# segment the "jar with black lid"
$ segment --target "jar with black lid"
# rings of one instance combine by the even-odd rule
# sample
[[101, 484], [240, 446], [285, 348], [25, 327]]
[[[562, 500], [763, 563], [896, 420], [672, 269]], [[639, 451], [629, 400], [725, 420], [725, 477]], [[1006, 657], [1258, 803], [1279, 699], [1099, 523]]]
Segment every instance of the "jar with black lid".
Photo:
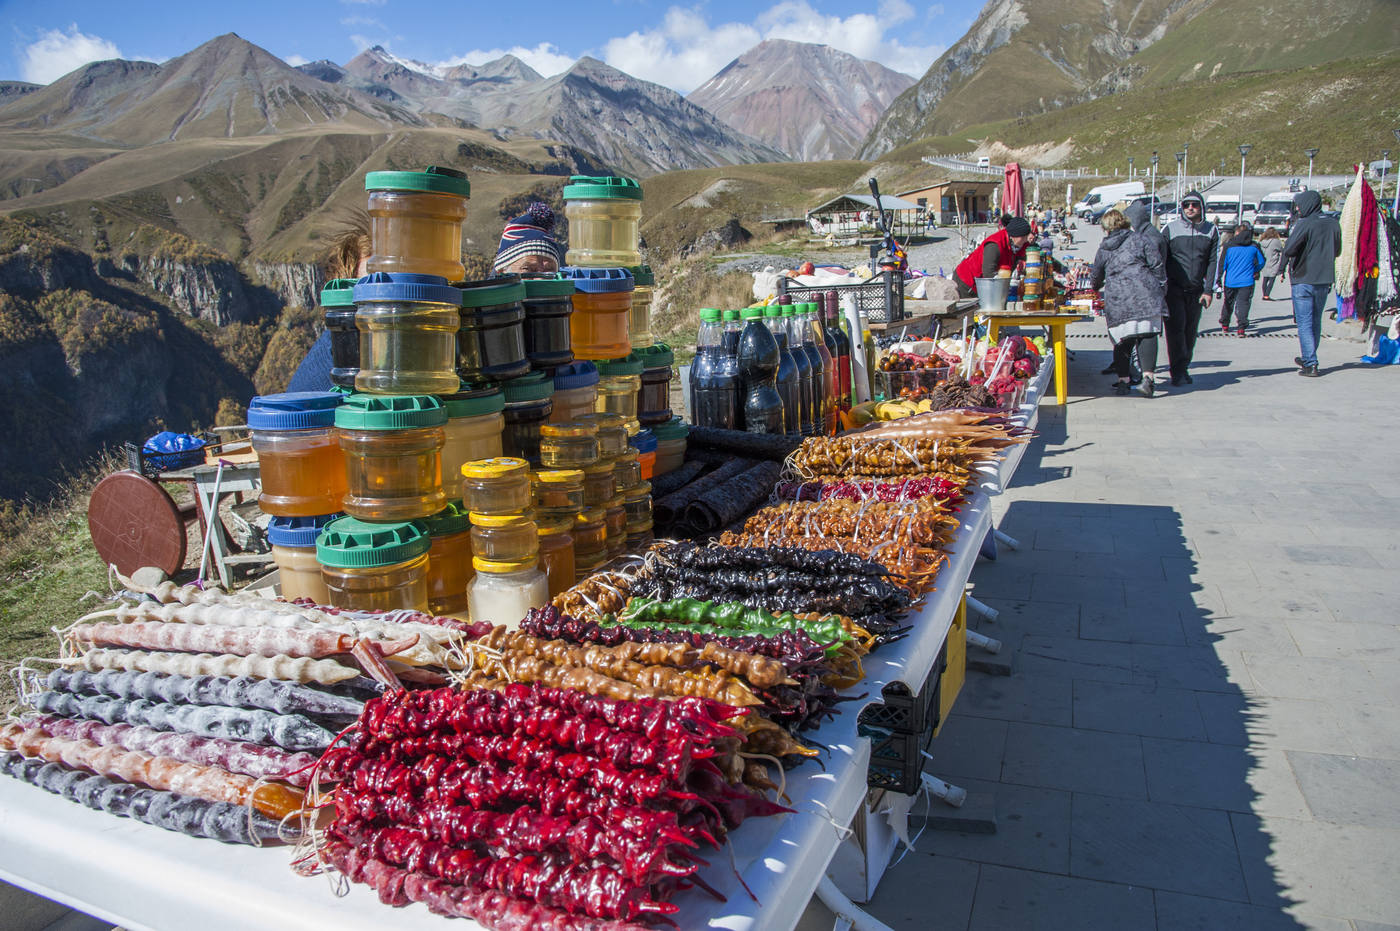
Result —
[[531, 366], [536, 369], [567, 365], [574, 360], [570, 334], [570, 316], [573, 311], [572, 299], [575, 289], [573, 280], [557, 274], [523, 278], [526, 293], [523, 303], [525, 312], [524, 331], [525, 350]]
[[524, 330], [525, 310], [523, 304], [526, 290], [518, 275], [506, 275], [488, 279], [458, 283], [461, 290], [461, 324], [457, 334], [457, 372], [461, 379], [467, 381], [497, 380], [516, 377], [530, 372], [530, 362], [525, 353]]
[[360, 337], [355, 321], [356, 309], [353, 298], [354, 279], [335, 279], [328, 282], [320, 293], [320, 301], [323, 309], [325, 326], [329, 334], [332, 365], [330, 380], [333, 385], [354, 390], [355, 377], [359, 372], [360, 350]]

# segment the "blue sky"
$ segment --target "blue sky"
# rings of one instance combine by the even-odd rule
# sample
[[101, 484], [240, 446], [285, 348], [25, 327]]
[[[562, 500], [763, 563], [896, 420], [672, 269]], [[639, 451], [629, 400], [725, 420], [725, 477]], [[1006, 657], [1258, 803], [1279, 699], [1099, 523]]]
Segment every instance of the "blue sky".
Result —
[[431, 3], [420, 0], [241, 0], [209, 4], [158, 0], [131, 3], [91, 0], [0, 0], [0, 28], [10, 41], [0, 43], [0, 78], [48, 83], [88, 61], [117, 57], [161, 60], [182, 54], [218, 35], [232, 31], [294, 64], [325, 58], [343, 64], [368, 45], [380, 44], [396, 55], [436, 65], [480, 64], [509, 50], [546, 75], [559, 72], [586, 53], [635, 75], [687, 93], [747, 48], [767, 37], [824, 43], [916, 76], [964, 32], [981, 7], [981, 0], [876, 0], [875, 4], [821, 0], [708, 0], [691, 5], [639, 0], [509, 2], [460, 4]]

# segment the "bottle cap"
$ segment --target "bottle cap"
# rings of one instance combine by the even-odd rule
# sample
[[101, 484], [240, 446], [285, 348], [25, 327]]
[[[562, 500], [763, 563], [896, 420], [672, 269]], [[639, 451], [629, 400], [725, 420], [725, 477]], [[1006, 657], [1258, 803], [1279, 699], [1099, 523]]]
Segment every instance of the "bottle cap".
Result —
[[670, 441], [687, 437], [689, 432], [689, 426], [678, 416], [673, 416], [669, 421], [649, 427], [659, 441]]
[[522, 277], [525, 288], [525, 300], [532, 300], [550, 297], [565, 297], [572, 296], [576, 291], [573, 280], [556, 273], [537, 277]]
[[461, 473], [465, 478], [484, 479], [498, 479], [529, 474], [529, 463], [524, 459], [509, 457], [497, 457], [465, 463], [461, 468]]
[[576, 361], [569, 364], [556, 367], [553, 374], [554, 387], [556, 391], [568, 390], [595, 385], [600, 381], [600, 375], [597, 367], [594, 363], [587, 361]]
[[466, 173], [456, 169], [436, 166], [430, 166], [422, 172], [402, 171], [376, 171], [366, 174], [365, 191], [399, 191], [452, 194], [470, 199], [470, 185]]
[[277, 546], [307, 548], [314, 547], [321, 532], [327, 524], [345, 516], [339, 512], [334, 514], [309, 517], [297, 517], [275, 516], [270, 519], [267, 531], [267, 538], [270, 543]]
[[641, 359], [636, 352], [632, 352], [626, 357], [598, 362], [597, 367], [601, 376], [608, 377], [640, 376], [644, 367]]
[[700, 310], [699, 314], [702, 321], [708, 323], [712, 323], [721, 319], [721, 312], [717, 309], [709, 308], [705, 308]]
[[552, 423], [541, 425], [540, 430], [541, 436], [562, 438], [571, 437], [596, 437], [598, 430], [598, 425], [591, 423], [575, 421], [574, 422]]
[[492, 384], [467, 388], [464, 384], [463, 390], [456, 394], [440, 396], [444, 403], [449, 419], [498, 413], [504, 409], [505, 397], [499, 386]]
[[642, 428], [631, 439], [631, 446], [637, 450], [639, 455], [650, 452], [654, 453], [656, 449], [657, 441], [655, 434], [648, 428]]
[[426, 525], [431, 536], [442, 536], [470, 529], [469, 513], [462, 500], [453, 500], [448, 502], [444, 509], [431, 516], [424, 518], [422, 522]]
[[356, 283], [356, 279], [341, 278], [328, 281], [320, 293], [320, 303], [322, 307], [337, 307], [354, 306], [353, 289]]
[[477, 512], [471, 512], [469, 516], [472, 524], [479, 527], [496, 528], [514, 527], [518, 525], [523, 526], [533, 522], [532, 518], [519, 514], [495, 515], [482, 514]]
[[641, 358], [644, 370], [671, 367], [674, 361], [674, 353], [668, 345], [662, 342], [658, 342], [650, 346], [637, 349], [633, 352]]
[[779, 317], [784, 313], [785, 309], [792, 305], [768, 305], [762, 308], [762, 315], [766, 318], [775, 318]]
[[563, 470], [553, 470], [539, 471], [532, 473], [532, 479], [544, 483], [563, 483], [570, 484], [582, 482], [584, 475], [582, 470], [576, 469], [567, 469]]
[[345, 400], [345, 396], [329, 391], [283, 393], [254, 397], [249, 404], [247, 414], [247, 424], [251, 429], [273, 431], [307, 429], [332, 426], [335, 422], [336, 410]]
[[537, 566], [538, 558], [534, 557], [518, 561], [503, 561], [489, 560], [482, 557], [473, 557], [473, 566], [479, 572], [491, 574], [502, 574], [532, 569]]
[[764, 317], [766, 308], [762, 307], [748, 307], [741, 310], [742, 319], [749, 320], [760, 319]]
[[427, 552], [431, 545], [431, 538], [426, 525], [419, 521], [395, 523], [374, 523], [364, 522], [352, 517], [343, 517], [328, 524], [322, 531], [317, 541], [317, 561], [323, 565], [338, 568], [370, 568], [388, 566], [407, 561]]
[[551, 398], [555, 389], [554, 381], [541, 372], [534, 372], [502, 382], [505, 403], [518, 403], [536, 401]]
[[518, 275], [510, 274], [482, 280], [458, 283], [456, 287], [461, 291], [461, 306], [465, 308], [479, 308], [520, 303], [527, 296], [527, 288]]
[[447, 279], [433, 275], [376, 272], [359, 279], [353, 289], [353, 299], [356, 304], [368, 302], [421, 302], [447, 304], [461, 307], [462, 298], [460, 290], [448, 285]]
[[445, 406], [439, 398], [431, 395], [415, 396], [356, 393], [347, 397], [335, 411], [334, 422], [337, 428], [373, 431], [385, 431], [444, 426], [448, 419]]
[[560, 269], [560, 274], [573, 282], [577, 291], [587, 293], [611, 293], [630, 292], [635, 289], [635, 280], [628, 268], [598, 268], [570, 266]]
[[646, 264], [635, 266], [630, 266], [629, 270], [633, 275], [635, 282], [638, 287], [653, 287], [655, 284], [655, 275], [650, 266]]
[[735, 310], [727, 310], [723, 311], [723, 321], [739, 320], [740, 316], [739, 311]]
[[641, 201], [643, 197], [642, 187], [636, 180], [618, 176], [587, 176], [578, 175], [570, 177], [568, 184], [563, 187], [562, 200], [590, 199], [627, 199]]

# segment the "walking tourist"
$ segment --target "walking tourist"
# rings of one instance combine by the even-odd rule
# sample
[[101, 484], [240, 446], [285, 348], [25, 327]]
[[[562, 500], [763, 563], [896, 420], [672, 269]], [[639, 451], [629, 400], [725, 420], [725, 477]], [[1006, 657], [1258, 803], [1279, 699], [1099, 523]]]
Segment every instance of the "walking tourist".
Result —
[[1271, 292], [1278, 277], [1282, 274], [1284, 267], [1283, 251], [1284, 247], [1284, 240], [1276, 229], [1270, 228], [1263, 233], [1259, 241], [1259, 245], [1267, 261], [1262, 272], [1262, 293], [1264, 301], [1272, 301]]
[[1224, 333], [1229, 335], [1232, 313], [1237, 326], [1237, 336], [1246, 336], [1250, 306], [1256, 281], [1267, 260], [1259, 246], [1254, 242], [1252, 224], [1243, 221], [1235, 228], [1234, 235], [1223, 245], [1216, 288], [1217, 292], [1222, 294], [1220, 324]]
[[1341, 250], [1341, 229], [1337, 219], [1321, 216], [1321, 196], [1313, 191], [1304, 191], [1295, 198], [1298, 216], [1293, 224], [1284, 250], [1291, 286], [1291, 294], [1301, 353], [1294, 361], [1299, 366], [1298, 375], [1315, 378], [1320, 374], [1317, 353], [1322, 313], [1335, 278], [1335, 261]]
[[1179, 218], [1168, 223], [1161, 232], [1167, 243], [1167, 273], [1168, 277], [1166, 335], [1171, 382], [1175, 387], [1193, 382], [1189, 372], [1203, 308], [1209, 307], [1211, 300], [1210, 289], [1215, 279], [1219, 246], [1219, 236], [1215, 226], [1204, 218], [1205, 200], [1199, 192], [1191, 191], [1182, 198]]
[[1154, 375], [1163, 323], [1167, 308], [1164, 296], [1167, 278], [1164, 261], [1156, 243], [1143, 232], [1133, 230], [1125, 214], [1117, 209], [1106, 210], [1101, 222], [1105, 237], [1096, 255], [1092, 270], [1093, 287], [1101, 290], [1110, 337], [1114, 340], [1113, 361], [1117, 381], [1114, 386], [1115, 394], [1126, 395], [1130, 389], [1130, 356], [1136, 350], [1142, 373], [1141, 391], [1147, 398], [1154, 395]]

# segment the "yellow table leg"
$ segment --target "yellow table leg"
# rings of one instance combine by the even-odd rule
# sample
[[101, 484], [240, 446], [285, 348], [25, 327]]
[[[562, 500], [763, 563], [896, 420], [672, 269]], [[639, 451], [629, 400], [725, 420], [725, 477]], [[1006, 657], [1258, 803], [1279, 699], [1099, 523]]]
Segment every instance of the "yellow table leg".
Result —
[[1065, 338], [1066, 327], [1064, 323], [1050, 324], [1051, 333], [1054, 349], [1055, 379], [1058, 405], [1066, 405], [1068, 397], [1068, 388], [1067, 355], [1065, 343]]

